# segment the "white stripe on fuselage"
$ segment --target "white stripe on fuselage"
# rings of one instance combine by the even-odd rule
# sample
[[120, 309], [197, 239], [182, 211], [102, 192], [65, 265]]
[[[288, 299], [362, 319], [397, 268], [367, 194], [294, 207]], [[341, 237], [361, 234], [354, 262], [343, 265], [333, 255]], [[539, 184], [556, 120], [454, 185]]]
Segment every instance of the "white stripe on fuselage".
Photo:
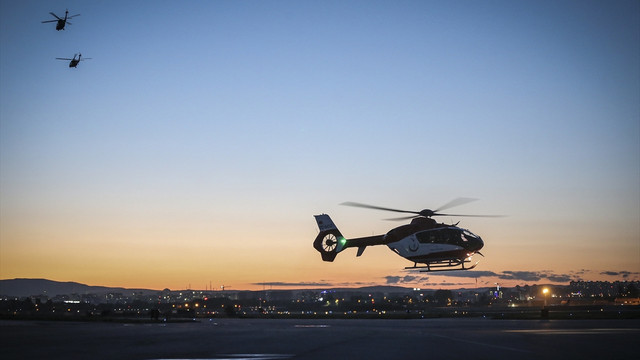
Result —
[[396, 252], [401, 256], [406, 257], [424, 256], [436, 253], [454, 251], [463, 250], [464, 248], [460, 246], [450, 244], [434, 243], [420, 243], [414, 234], [411, 235], [399, 241], [388, 244], [388, 247]]

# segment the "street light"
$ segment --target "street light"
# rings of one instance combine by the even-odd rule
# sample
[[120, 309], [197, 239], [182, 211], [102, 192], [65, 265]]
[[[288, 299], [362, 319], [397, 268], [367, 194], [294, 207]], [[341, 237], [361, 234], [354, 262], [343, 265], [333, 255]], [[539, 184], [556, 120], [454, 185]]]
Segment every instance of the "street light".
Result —
[[547, 307], [547, 295], [549, 291], [549, 289], [544, 287], [542, 291], [544, 295], [544, 306], [541, 311], [541, 318], [546, 319], [548, 319], [549, 315], [549, 310]]

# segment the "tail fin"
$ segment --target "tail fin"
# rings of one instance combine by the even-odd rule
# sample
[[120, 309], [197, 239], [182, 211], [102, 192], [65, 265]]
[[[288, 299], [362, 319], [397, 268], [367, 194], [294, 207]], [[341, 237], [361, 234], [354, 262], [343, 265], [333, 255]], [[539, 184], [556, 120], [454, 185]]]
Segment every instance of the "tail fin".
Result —
[[323, 260], [324, 261], [332, 262], [336, 257], [338, 252], [342, 251], [347, 240], [342, 235], [331, 219], [329, 215], [325, 214], [321, 215], [314, 215], [315, 218], [320, 231], [313, 243], [313, 247], [320, 252]]

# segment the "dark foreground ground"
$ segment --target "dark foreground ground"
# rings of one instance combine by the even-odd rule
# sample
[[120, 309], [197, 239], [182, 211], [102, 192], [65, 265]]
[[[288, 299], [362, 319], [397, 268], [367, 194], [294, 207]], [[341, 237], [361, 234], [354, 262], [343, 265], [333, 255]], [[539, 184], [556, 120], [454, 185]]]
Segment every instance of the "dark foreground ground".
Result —
[[353, 319], [301, 320], [291, 319], [207, 319], [199, 322], [130, 324], [124, 323], [34, 321], [0, 321], [0, 356], [4, 359], [261, 359], [461, 359], [599, 359], [637, 359], [640, 352], [640, 320], [494, 320], [486, 318], [469, 319], [375, 320]]

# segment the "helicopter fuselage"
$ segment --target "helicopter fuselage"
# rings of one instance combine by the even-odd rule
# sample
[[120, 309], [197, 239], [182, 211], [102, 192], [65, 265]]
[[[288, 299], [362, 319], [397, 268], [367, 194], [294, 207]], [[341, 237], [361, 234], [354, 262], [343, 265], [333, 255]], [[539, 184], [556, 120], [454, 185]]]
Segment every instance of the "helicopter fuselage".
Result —
[[[484, 245], [482, 239], [468, 230], [456, 226], [438, 223], [434, 219], [422, 217], [414, 218], [411, 223], [394, 228], [386, 234], [359, 238], [345, 239], [327, 214], [322, 215], [316, 215], [316, 220], [321, 231], [314, 242], [314, 248], [320, 252], [324, 261], [332, 261], [338, 253], [347, 248], [352, 247], [358, 247], [357, 256], [361, 256], [367, 246], [386, 245], [393, 251], [400, 256], [415, 263], [412, 268], [427, 268], [427, 271], [441, 271], [434, 268], [445, 268], [445, 270], [458, 270], [459, 265], [461, 270], [469, 269], [463, 265], [469, 262], [469, 258], [478, 252]], [[417, 264], [425, 264], [419, 267]]]
[[465, 229], [452, 225], [440, 224], [431, 219], [425, 218], [416, 218], [409, 224], [393, 229], [387, 233], [385, 237], [388, 241], [387, 246], [397, 254], [415, 263], [426, 263], [434, 261], [440, 261], [452, 259], [464, 260], [479, 251], [484, 245], [482, 239], [478, 236]]
[[67, 11], [66, 9], [64, 18], [59, 17], [59, 16], [52, 12], [48, 13], [56, 19], [52, 20], [46, 20], [41, 22], [44, 23], [49, 23], [56, 22], [56, 29], [57, 31], [64, 30], [67, 24], [71, 25], [71, 24], [68, 20], [80, 15], [81, 14], [78, 14], [70, 16], [68, 14], [68, 9]]

